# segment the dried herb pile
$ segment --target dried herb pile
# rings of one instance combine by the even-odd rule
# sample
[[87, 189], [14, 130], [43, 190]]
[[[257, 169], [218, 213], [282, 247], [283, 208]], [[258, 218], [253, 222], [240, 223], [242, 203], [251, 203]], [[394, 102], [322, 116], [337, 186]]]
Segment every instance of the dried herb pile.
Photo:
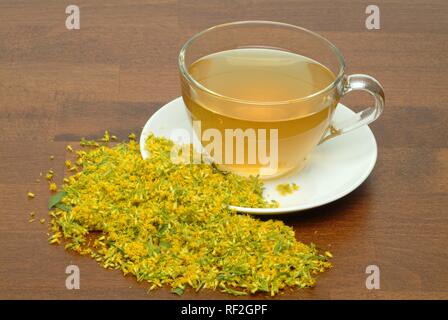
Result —
[[278, 221], [262, 221], [250, 216], [236, 213], [228, 208], [228, 204], [252, 207], [268, 207], [276, 204], [266, 202], [262, 196], [262, 182], [256, 178], [246, 178], [231, 174], [225, 174], [209, 164], [173, 164], [170, 160], [170, 153], [173, 143], [166, 139], [149, 136], [146, 146], [151, 158], [142, 160], [138, 143], [132, 140], [118, 144], [112, 147], [108, 146], [109, 134], [103, 138], [104, 143], [83, 140], [82, 145], [86, 147], [76, 153], [77, 159], [73, 175], [65, 179], [61, 191], [50, 199], [51, 230], [50, 243], [64, 243], [66, 248], [92, 257], [105, 268], [120, 269], [125, 274], [132, 274], [140, 281], [149, 282], [151, 290], [168, 284], [176, 294], [181, 294], [189, 287], [199, 290], [203, 288], [216, 289], [235, 295], [253, 294], [260, 291], [274, 295], [286, 287], [306, 287], [315, 285], [315, 275], [330, 267], [328, 260], [329, 253], [319, 254], [313, 245], [306, 245], [297, 241], [293, 229]]

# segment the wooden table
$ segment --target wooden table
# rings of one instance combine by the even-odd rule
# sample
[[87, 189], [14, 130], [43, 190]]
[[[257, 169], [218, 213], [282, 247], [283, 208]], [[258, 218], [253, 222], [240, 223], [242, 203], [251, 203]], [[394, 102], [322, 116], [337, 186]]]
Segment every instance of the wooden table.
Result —
[[[35, 210], [37, 218], [47, 217], [46, 206], [49, 194], [46, 183], [36, 183], [39, 173], [54, 168], [58, 182], [62, 180], [66, 144], [77, 141], [81, 137], [98, 137], [107, 129], [124, 139], [129, 132], [139, 132], [149, 116], [165, 103], [180, 95], [177, 66], [177, 54], [182, 44], [194, 33], [219, 23], [238, 20], [275, 20], [302, 26], [320, 33], [335, 43], [344, 52], [349, 73], [368, 73], [384, 84], [387, 99], [385, 113], [371, 126], [379, 146], [379, 158], [373, 173], [363, 185], [350, 195], [332, 204], [310, 211], [305, 215], [290, 215], [283, 220], [294, 227], [300, 240], [314, 243], [333, 252], [334, 269], [321, 275], [315, 288], [288, 292], [277, 298], [302, 299], [448, 298], [448, 127], [448, 54], [448, 1], [376, 1], [381, 11], [381, 30], [365, 29], [365, 10], [370, 1], [327, 0], [323, 1], [239, 1], [141, 0], [73, 1], [81, 9], [81, 30], [66, 30], [65, 1], [28, 1], [2, 0], [0, 8], [0, 298], [62, 299], [108, 298], [139, 299], [178, 299], [166, 289], [146, 294], [147, 285], [138, 283], [131, 277], [124, 277], [117, 271], [105, 271], [91, 259], [64, 251], [63, 247], [47, 245], [46, 225], [28, 222], [30, 212]], [[79, 265], [81, 273], [81, 290], [65, 289], [65, 267], [70, 264]], [[378, 265], [381, 273], [380, 290], [368, 290], [365, 285], [367, 265]], [[356, 110], [372, 102], [367, 95], [353, 94], [342, 101]], [[204, 291], [199, 293], [186, 293], [181, 299], [233, 298], [220, 292]], [[35, 200], [27, 200], [26, 193], [30, 190], [37, 194]]]

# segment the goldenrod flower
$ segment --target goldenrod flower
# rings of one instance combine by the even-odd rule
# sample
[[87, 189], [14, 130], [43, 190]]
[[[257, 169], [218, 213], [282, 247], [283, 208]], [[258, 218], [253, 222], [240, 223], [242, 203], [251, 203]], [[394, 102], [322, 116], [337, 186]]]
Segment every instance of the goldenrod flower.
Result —
[[229, 205], [249, 207], [274, 207], [279, 204], [263, 199], [263, 183], [256, 177], [244, 177], [220, 171], [217, 167], [205, 163], [197, 164], [174, 164], [170, 159], [173, 142], [150, 135], [145, 145], [151, 156], [148, 160], [142, 160], [135, 135], [130, 134], [128, 143], [120, 143], [111, 148], [106, 145], [98, 146], [90, 141], [82, 140], [82, 144], [88, 148], [76, 154], [82, 163], [81, 170], [66, 179], [61, 191], [53, 196], [54, 209], [51, 214], [49, 243], [56, 244], [64, 240], [65, 248], [93, 258], [105, 268], [121, 270], [125, 274], [132, 274], [140, 281], [148, 281], [151, 289], [170, 285], [174, 292], [180, 294], [187, 288], [220, 290], [235, 295], [242, 295], [263, 292], [273, 296], [286, 287], [302, 288], [315, 285], [315, 275], [331, 267], [328, 254], [320, 254], [314, 245], [306, 245], [296, 240], [294, 230], [280, 221], [271, 220], [263, 221], [229, 209]]
[[57, 187], [56, 183], [50, 183], [49, 188], [50, 191], [57, 191]]
[[53, 170], [49, 170], [46, 175], [46, 179], [49, 181], [51, 181], [54, 175], [54, 171]]

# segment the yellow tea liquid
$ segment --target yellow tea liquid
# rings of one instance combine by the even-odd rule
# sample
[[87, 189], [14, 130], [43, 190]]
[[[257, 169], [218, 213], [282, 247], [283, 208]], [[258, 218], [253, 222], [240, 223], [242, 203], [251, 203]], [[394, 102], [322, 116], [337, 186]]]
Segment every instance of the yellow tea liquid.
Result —
[[[189, 74], [207, 90], [190, 86], [183, 79], [182, 88], [183, 98], [193, 120], [201, 120], [201, 132], [211, 128], [217, 129], [224, 139], [226, 129], [255, 129], [266, 129], [266, 138], [258, 141], [266, 144], [267, 155], [271, 157], [270, 151], [271, 142], [270, 129], [278, 129], [278, 165], [276, 171], [267, 173], [260, 169], [267, 166], [259, 161], [251, 164], [248, 160], [248, 142], [246, 138], [244, 149], [244, 164], [225, 160], [225, 141], [222, 141], [222, 150], [214, 150], [213, 158], [222, 159], [221, 168], [245, 175], [253, 175], [260, 174], [262, 178], [269, 178], [283, 174], [295, 168], [302, 168], [310, 152], [319, 142], [329, 126], [330, 117], [337, 103], [334, 88], [319, 92], [331, 85], [335, 78], [334, 74], [326, 67], [310, 58], [289, 52], [274, 49], [254, 48], [242, 48], [215, 53], [201, 58], [190, 65]], [[234, 160], [236, 156], [237, 146], [234, 142], [233, 149]], [[205, 146], [210, 141], [202, 141]]]

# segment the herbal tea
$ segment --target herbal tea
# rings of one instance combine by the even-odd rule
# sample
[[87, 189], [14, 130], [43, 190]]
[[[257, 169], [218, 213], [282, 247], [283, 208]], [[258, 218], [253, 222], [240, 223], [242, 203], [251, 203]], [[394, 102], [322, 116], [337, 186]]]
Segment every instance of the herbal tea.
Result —
[[[230, 141], [223, 141], [214, 148], [210, 155], [213, 159], [223, 159], [217, 162], [225, 170], [229, 170], [244, 175], [259, 174], [263, 179], [281, 175], [295, 168], [303, 167], [307, 156], [320, 140], [327, 129], [338, 98], [334, 88], [330, 90], [323, 90], [333, 83], [335, 76], [328, 68], [307, 57], [281, 50], [254, 48], [245, 48], [219, 52], [204, 57], [191, 64], [189, 68], [190, 75], [206, 89], [192, 90], [183, 78], [182, 92], [184, 100], [193, 120], [200, 120], [202, 130], [217, 129], [221, 137], [226, 137], [225, 129], [240, 129], [247, 133], [251, 129], [256, 133], [265, 128], [267, 135], [255, 137], [258, 143], [255, 148], [260, 149], [260, 142], [265, 145], [267, 156], [273, 158], [273, 151], [277, 152], [275, 170], [265, 170], [273, 167], [260, 159], [251, 157], [250, 140], [255, 139], [249, 134], [245, 134], [242, 140], [232, 144], [233, 153], [231, 158], [223, 156], [226, 151], [225, 144]], [[239, 152], [243, 152], [242, 161], [236, 161]], [[209, 142], [202, 135], [201, 139], [204, 146]], [[269, 134], [273, 129], [277, 129], [277, 135]], [[244, 143], [243, 148], [238, 143]]]

